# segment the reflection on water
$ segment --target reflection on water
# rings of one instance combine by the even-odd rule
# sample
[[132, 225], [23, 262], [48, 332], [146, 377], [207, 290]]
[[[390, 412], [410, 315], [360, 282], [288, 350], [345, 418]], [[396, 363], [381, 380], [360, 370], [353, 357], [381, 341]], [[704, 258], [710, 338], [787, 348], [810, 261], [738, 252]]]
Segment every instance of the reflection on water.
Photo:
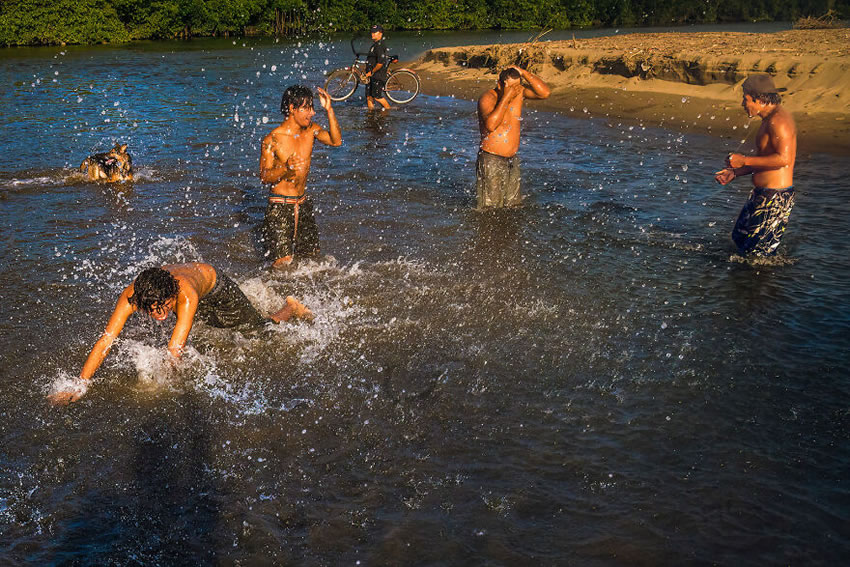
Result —
[[[345, 141], [340, 149], [317, 147], [310, 179], [325, 256], [285, 272], [270, 272], [257, 236], [266, 202], [257, 178], [260, 138], [279, 121], [279, 94], [294, 81], [321, 85], [325, 71], [348, 62], [346, 41], [227, 41], [4, 51], [3, 147], [0, 157], [0, 282], [0, 404], [0, 523], [6, 563], [205, 563], [344, 564], [476, 563], [525, 564], [834, 563], [849, 552], [842, 480], [848, 465], [848, 300], [846, 167], [840, 157], [807, 154], [798, 160], [799, 200], [778, 262], [763, 265], [737, 261], [728, 234], [749, 189], [742, 184], [720, 189], [711, 176], [734, 142], [600, 120], [577, 121], [527, 108], [521, 153], [526, 201], [515, 211], [474, 211], [474, 166], [478, 140], [474, 102], [425, 96], [387, 113], [366, 113], [362, 92], [336, 108]], [[147, 264], [206, 260], [232, 275], [260, 310], [273, 311], [291, 294], [304, 299], [317, 320], [242, 333], [195, 325], [186, 357], [174, 366], [163, 354], [171, 326], [132, 318], [83, 401], [65, 410], [49, 408], [43, 395], [58, 382], [74, 378], [124, 286]], [[134, 182], [110, 186], [85, 182], [75, 170], [82, 158], [119, 140], [127, 142], [139, 171]]]

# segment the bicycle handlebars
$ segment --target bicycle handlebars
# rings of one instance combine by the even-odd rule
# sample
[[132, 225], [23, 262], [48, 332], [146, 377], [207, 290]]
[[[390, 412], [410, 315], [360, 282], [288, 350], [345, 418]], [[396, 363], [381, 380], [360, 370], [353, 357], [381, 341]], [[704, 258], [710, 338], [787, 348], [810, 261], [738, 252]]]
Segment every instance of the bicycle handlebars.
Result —
[[368, 55], [368, 53], [363, 53], [357, 52], [355, 45], [355, 40], [359, 39], [358, 38], [357, 36], [354, 36], [351, 41], [350, 43], [351, 45], [352, 51], [357, 58], [361, 57], [362, 56]]

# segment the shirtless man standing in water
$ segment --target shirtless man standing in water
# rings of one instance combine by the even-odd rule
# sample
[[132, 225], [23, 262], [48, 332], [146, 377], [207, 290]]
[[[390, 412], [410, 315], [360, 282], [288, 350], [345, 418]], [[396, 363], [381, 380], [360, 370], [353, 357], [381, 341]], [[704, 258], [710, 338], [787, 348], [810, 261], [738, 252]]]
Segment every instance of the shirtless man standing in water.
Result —
[[297, 250], [298, 256], [314, 256], [319, 254], [319, 242], [318, 231], [314, 217], [312, 200], [305, 195], [307, 178], [315, 139], [326, 145], [337, 147], [342, 144], [341, 132], [328, 94], [323, 89], [318, 88], [320, 103], [327, 113], [329, 124], [328, 131], [312, 121], [314, 115], [312, 91], [305, 87], [297, 85], [290, 87], [284, 92], [281, 103], [281, 110], [285, 117], [284, 122], [265, 137], [262, 143], [260, 163], [260, 176], [263, 183], [271, 186], [263, 227], [263, 237], [273, 259], [273, 267], [282, 267], [291, 263]]
[[[522, 106], [524, 98], [535, 99], [547, 99], [551, 90], [539, 77], [517, 66], [511, 66], [501, 72], [496, 87], [484, 93], [478, 101], [478, 112], [481, 140], [476, 167], [476, 185], [478, 208], [517, 206], [521, 203], [519, 158], [515, 155], [519, 149]], [[528, 86], [521, 84], [524, 79]]]
[[727, 167], [715, 174], [715, 180], [723, 186], [739, 176], [752, 175], [753, 189], [736, 222], [732, 235], [741, 255], [765, 256], [774, 254], [785, 231], [794, 202], [793, 175], [797, 149], [796, 128], [792, 115], [781, 104], [781, 97], [769, 75], [760, 74], [748, 77], [742, 85], [743, 91], [742, 105], [750, 119], [759, 116], [762, 121], [755, 140], [756, 156], [748, 156], [737, 153], [730, 154], [727, 159]]
[[88, 383], [105, 358], [113, 343], [120, 333], [130, 315], [141, 309], [157, 321], [164, 321], [172, 311], [176, 314], [176, 322], [168, 347], [169, 353], [177, 359], [181, 356], [196, 315], [210, 326], [224, 328], [243, 326], [260, 326], [270, 322], [278, 323], [294, 318], [312, 319], [312, 312], [292, 296], [287, 296], [285, 307], [267, 317], [262, 316], [248, 300], [234, 281], [208, 264], [198, 263], [168, 265], [144, 269], [121, 294], [104, 332], [92, 349], [82, 369], [80, 376], [81, 382], [73, 389], [56, 392], [49, 397], [53, 404], [65, 404], [76, 401], [86, 393]]

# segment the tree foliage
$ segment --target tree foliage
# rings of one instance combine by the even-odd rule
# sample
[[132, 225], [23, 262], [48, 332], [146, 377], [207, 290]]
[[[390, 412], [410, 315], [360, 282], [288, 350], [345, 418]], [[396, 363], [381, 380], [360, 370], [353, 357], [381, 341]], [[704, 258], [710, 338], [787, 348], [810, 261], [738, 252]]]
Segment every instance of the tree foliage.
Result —
[[261, 34], [297, 34], [339, 31], [365, 31], [374, 23], [382, 23], [386, 29], [437, 30], [493, 29], [565, 29], [570, 27], [663, 25], [770, 20], [789, 21], [805, 16], [820, 16], [832, 8], [844, 19], [850, 18], [850, 0], [4, 0], [0, 7], [0, 45], [43, 45], [47, 44], [120, 42], [134, 39]]

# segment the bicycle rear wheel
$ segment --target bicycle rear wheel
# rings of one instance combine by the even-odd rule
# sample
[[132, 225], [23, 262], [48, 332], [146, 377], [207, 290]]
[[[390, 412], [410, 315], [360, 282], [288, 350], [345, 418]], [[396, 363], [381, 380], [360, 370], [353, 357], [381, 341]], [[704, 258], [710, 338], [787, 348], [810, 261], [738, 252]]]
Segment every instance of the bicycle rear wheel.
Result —
[[418, 95], [420, 87], [420, 82], [418, 76], [410, 70], [402, 69], [393, 72], [389, 75], [384, 90], [387, 97], [392, 101], [398, 104], [405, 104], [410, 102]]
[[343, 101], [351, 97], [358, 85], [359, 81], [355, 73], [348, 69], [338, 69], [331, 72], [325, 83], [325, 89], [328, 93], [332, 101]]

